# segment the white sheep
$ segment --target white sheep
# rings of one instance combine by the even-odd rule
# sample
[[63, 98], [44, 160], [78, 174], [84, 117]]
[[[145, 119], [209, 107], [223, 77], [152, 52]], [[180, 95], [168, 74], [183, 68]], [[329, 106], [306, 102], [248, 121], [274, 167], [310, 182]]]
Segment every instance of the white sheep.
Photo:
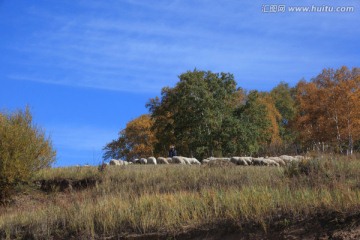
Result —
[[291, 156], [285, 155], [281, 155], [280, 157], [286, 164], [290, 163], [295, 160], [295, 158]]
[[112, 159], [110, 161], [110, 165], [113, 165], [118, 166], [122, 165], [120, 162], [120, 160]]
[[280, 164], [273, 160], [268, 158], [267, 158], [263, 159], [263, 160], [266, 166], [274, 166], [279, 167], [280, 165]]
[[191, 165], [191, 163], [190, 158], [184, 157], [183, 158], [183, 159], [185, 163], [185, 164], [190, 165]]
[[237, 165], [239, 165], [248, 166], [247, 160], [246, 162], [243, 158], [242, 160], [242, 157], [232, 157], [230, 160], [231, 162]]
[[168, 160], [166, 158], [162, 157], [158, 157], [157, 159], [157, 163], [160, 164], [169, 164]]
[[268, 164], [269, 163], [265, 162], [263, 157], [259, 157], [261, 158], [254, 158], [252, 159], [253, 165], [258, 166], [267, 166]]
[[147, 164], [152, 164], [157, 165], [157, 162], [155, 157], [149, 157], [147, 160]]
[[172, 158], [172, 162], [176, 164], [186, 164], [186, 162], [185, 162], [183, 157], [179, 156], [175, 156]]
[[230, 161], [230, 158], [215, 158], [215, 160], [228, 161]]
[[252, 165], [253, 164], [252, 160], [253, 162], [252, 158], [253, 159], [252, 157], [242, 157], [240, 158], [247, 162], [248, 165]]
[[201, 163], [195, 158], [184, 158], [190, 163], [188, 164], [192, 164], [201, 165]]
[[147, 164], [147, 159], [145, 158], [141, 158], [140, 160], [140, 164]]
[[203, 162], [206, 161], [204, 162], [215, 161], [219, 160], [222, 161], [230, 161], [230, 158], [223, 158], [209, 157], [211, 158], [204, 159]]
[[279, 157], [270, 157], [268, 158], [276, 162], [281, 166], [285, 166], [287, 164], [283, 161], [285, 160], [283, 160]]
[[171, 157], [169, 157], [167, 158], [166, 159], [169, 164], [171, 164], [173, 163], [173, 159]]

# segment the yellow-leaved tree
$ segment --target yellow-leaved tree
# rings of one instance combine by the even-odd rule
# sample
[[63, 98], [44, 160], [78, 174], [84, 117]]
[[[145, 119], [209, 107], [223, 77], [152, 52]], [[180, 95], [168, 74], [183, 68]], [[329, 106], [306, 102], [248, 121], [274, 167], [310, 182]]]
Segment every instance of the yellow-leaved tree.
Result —
[[36, 171], [50, 166], [55, 160], [56, 152], [53, 148], [50, 138], [46, 136], [44, 131], [32, 123], [32, 116], [28, 107], [23, 111], [20, 110], [12, 113], [0, 112], [0, 200], [9, 197], [13, 192], [15, 186], [30, 181], [32, 176]]
[[323, 151], [328, 150], [343, 153], [352, 154], [355, 142], [360, 140], [360, 70], [357, 68], [350, 70], [345, 66], [337, 70], [331, 69], [325, 69], [315, 78], [310, 82], [300, 81], [297, 86], [297, 92], [298, 114], [295, 120], [295, 127], [299, 134], [299, 138], [302, 143], [309, 148]]
[[276, 151], [280, 146], [282, 144], [282, 140], [280, 136], [280, 132], [279, 123], [282, 116], [281, 115], [275, 105], [275, 103], [273, 99], [270, 95], [266, 93], [261, 95], [258, 100], [261, 105], [265, 106], [266, 117], [269, 122], [270, 123], [268, 127], [264, 129], [264, 135], [270, 136], [269, 137], [267, 144], [267, 148], [268, 148], [266, 152], [268, 153]]
[[119, 138], [107, 144], [104, 148], [105, 152], [103, 158], [105, 159], [109, 159], [113, 158], [118, 159], [124, 159], [129, 161], [136, 158], [147, 157], [154, 155], [154, 150], [155, 138], [154, 134], [152, 130], [153, 121], [148, 114], [145, 114], [127, 123], [126, 128], [119, 132]]

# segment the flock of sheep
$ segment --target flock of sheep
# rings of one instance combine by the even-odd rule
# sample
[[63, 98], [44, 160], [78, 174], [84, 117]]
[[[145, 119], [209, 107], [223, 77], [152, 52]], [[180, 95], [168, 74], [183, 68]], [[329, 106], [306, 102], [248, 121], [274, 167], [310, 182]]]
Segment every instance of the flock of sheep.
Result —
[[260, 166], [284, 166], [294, 161], [300, 161], [306, 157], [300, 156], [293, 156], [283, 155], [278, 157], [257, 157], [259, 158], [251, 157], [240, 157], [222, 158], [218, 158], [210, 157], [212, 158], [203, 159], [202, 162], [199, 161], [195, 158], [190, 158], [179, 156], [175, 156], [171, 158], [157, 157], [159, 158], [152, 157], [146, 158], [136, 159], [131, 162], [124, 161], [120, 160], [112, 159], [109, 164], [112, 165], [117, 165], [140, 164], [154, 164], [152, 165], [161, 164], [186, 164], [191, 165], [195, 164], [196, 165], [207, 164], [212, 161], [228, 161], [233, 163], [237, 165], [247, 166], [251, 165]]

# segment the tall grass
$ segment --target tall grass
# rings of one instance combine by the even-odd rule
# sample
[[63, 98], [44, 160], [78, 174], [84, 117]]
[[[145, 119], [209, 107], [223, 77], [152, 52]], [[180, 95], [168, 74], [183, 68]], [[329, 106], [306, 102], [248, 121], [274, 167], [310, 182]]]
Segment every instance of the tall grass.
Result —
[[[353, 213], [360, 212], [360, 161], [356, 159], [316, 159], [292, 165], [286, 168], [248, 167], [228, 167], [210, 168], [202, 166], [136, 166], [112, 167], [101, 173], [97, 173], [96, 169], [88, 170], [98, 174], [102, 182], [93, 188], [78, 192], [60, 193], [51, 193], [48, 201], [42, 202], [36, 210], [8, 211], [0, 216], [0, 238], [10, 239], [29, 234], [36, 239], [48, 239], [58, 236], [64, 238], [74, 237], [82, 239], [125, 236], [129, 234], [159, 233], [177, 235], [177, 233], [194, 229], [209, 228], [222, 224], [240, 227], [252, 222], [266, 230], [272, 221], [280, 216], [307, 217], [320, 213], [333, 212]], [[37, 177], [52, 179], [63, 176], [73, 178], [81, 176], [86, 177], [88, 173], [78, 172], [84, 170], [70, 169], [63, 174], [59, 169], [50, 169]]]
[[78, 180], [86, 178], [95, 177], [95, 178], [100, 176], [100, 174], [97, 168], [95, 167], [65, 167], [63, 168], [53, 168], [43, 169], [37, 172], [35, 176], [34, 175], [34, 180], [47, 180], [62, 179], [66, 178], [69, 179]]

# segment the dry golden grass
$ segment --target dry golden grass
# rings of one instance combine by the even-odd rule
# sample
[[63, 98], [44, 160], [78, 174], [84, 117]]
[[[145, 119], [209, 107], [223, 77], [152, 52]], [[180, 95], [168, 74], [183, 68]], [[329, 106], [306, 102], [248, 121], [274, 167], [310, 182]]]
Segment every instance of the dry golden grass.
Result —
[[[0, 211], [0, 238], [13, 239], [25, 236], [30, 236], [36, 239], [67, 238], [73, 237], [79, 239], [126, 236], [128, 234], [140, 234], [151, 233], [175, 235], [180, 232], [204, 228], [211, 228], [220, 223], [226, 223], [233, 226], [242, 226], [248, 223], [254, 223], [266, 229], [274, 219], [283, 216], [291, 216], [305, 218], [319, 213], [334, 212], [351, 213], [360, 212], [360, 160], [335, 157], [329, 157], [325, 159], [311, 160], [284, 168], [230, 166], [226, 167], [183, 166], [175, 165], [110, 167], [101, 173], [94, 168], [49, 169], [39, 173], [36, 180], [61, 178], [78, 179], [95, 177], [101, 181], [94, 188], [77, 191], [42, 193], [37, 190], [32, 191], [38, 197], [30, 198], [30, 202], [18, 201]], [[29, 208], [23, 207], [32, 204], [37, 206]], [[29, 196], [35, 196], [30, 191]]]

